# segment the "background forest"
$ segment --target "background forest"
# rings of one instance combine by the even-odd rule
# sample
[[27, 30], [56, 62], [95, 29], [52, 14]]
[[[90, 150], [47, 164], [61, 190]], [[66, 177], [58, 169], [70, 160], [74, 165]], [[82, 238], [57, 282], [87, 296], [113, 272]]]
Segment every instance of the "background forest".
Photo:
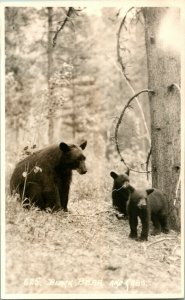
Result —
[[[113, 138], [115, 122], [125, 104], [132, 94], [129, 87], [124, 78], [117, 62], [116, 35], [121, 17], [116, 17], [117, 9], [109, 8], [103, 8], [100, 15], [86, 13], [87, 9], [73, 13], [70, 20], [58, 35], [55, 48], [51, 44], [57, 30], [65, 17], [65, 8], [46, 8], [42, 9], [28, 8], [7, 8], [6, 13], [6, 76], [6, 106], [7, 136], [13, 143], [13, 150], [17, 153], [25, 147], [36, 144], [39, 148], [50, 143], [66, 140], [72, 140], [88, 137], [89, 150], [92, 154], [96, 153], [100, 158], [104, 153], [107, 159], [116, 155]], [[143, 89], [147, 86], [146, 58], [142, 20], [136, 20], [138, 25], [132, 24], [129, 30], [123, 38], [124, 59], [127, 61], [128, 75], [136, 91]], [[140, 156], [146, 155], [149, 149], [142, 119], [136, 108], [128, 113], [127, 121], [120, 130], [120, 139], [124, 150], [132, 157], [134, 152], [135, 164]], [[143, 99], [142, 103], [146, 116], [147, 121], [149, 124], [148, 101]]]
[[[6, 210], [7, 233], [6, 288], [8, 293], [72, 293], [85, 292], [136, 293], [178, 293], [180, 289], [180, 237], [173, 229], [168, 238], [162, 234], [162, 241], [155, 243], [160, 237], [150, 237], [149, 241], [154, 243], [147, 246], [128, 239], [129, 227], [127, 221], [117, 219], [112, 208], [111, 199], [112, 179], [109, 174], [113, 170], [119, 173], [125, 172], [126, 168], [116, 152], [114, 134], [116, 123], [124, 106], [135, 92], [148, 88], [148, 79], [145, 40], [144, 17], [136, 8], [127, 15], [127, 20], [119, 38], [120, 46], [118, 57], [118, 38], [120, 25], [127, 10], [109, 7], [100, 9], [49, 7], [42, 8], [26, 7], [7, 7], [5, 11], [6, 79], [6, 186], [7, 193]], [[9, 180], [16, 162], [26, 155], [51, 143], [76, 142], [86, 138], [88, 142], [86, 151], [88, 173], [83, 176], [74, 174], [69, 203], [70, 213], [59, 212], [51, 215], [37, 210], [25, 211], [9, 194]], [[129, 166], [136, 169], [145, 170], [147, 157], [150, 150], [150, 119], [148, 95], [144, 94], [140, 98], [140, 105], [135, 101], [127, 111], [119, 129], [119, 145]], [[145, 173], [138, 174], [133, 172], [130, 177], [136, 187], [151, 187], [151, 175], [147, 177]], [[123, 71], [119, 62], [119, 57], [124, 67]]]

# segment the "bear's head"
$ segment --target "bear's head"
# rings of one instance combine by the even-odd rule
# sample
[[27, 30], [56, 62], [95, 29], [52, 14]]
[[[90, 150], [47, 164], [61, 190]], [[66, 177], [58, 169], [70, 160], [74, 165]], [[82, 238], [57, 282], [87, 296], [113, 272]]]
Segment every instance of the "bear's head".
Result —
[[110, 171], [110, 176], [112, 177], [114, 181], [113, 188], [116, 189], [127, 188], [129, 185], [129, 168], [126, 172], [126, 173], [118, 175], [118, 174], [112, 171], [111, 173]]
[[145, 190], [133, 189], [131, 192], [131, 201], [135, 203], [139, 209], [145, 209], [147, 207], [148, 201], [148, 196], [155, 190], [152, 188], [150, 189]]
[[75, 170], [80, 174], [84, 174], [88, 171], [87, 170], [85, 163], [85, 160], [86, 158], [83, 153], [82, 150], [84, 150], [87, 144], [87, 141], [82, 141], [79, 146], [77, 145], [72, 144], [69, 145], [65, 143], [64, 142], [60, 143], [59, 147], [63, 154], [62, 156], [62, 160], [63, 164], [65, 164], [67, 168], [70, 168], [71, 170]]

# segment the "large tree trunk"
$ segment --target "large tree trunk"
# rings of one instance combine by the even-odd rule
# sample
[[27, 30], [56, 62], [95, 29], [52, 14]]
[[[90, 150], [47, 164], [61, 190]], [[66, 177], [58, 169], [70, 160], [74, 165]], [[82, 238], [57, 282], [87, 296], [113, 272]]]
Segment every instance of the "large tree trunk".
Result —
[[174, 201], [176, 194], [177, 185], [180, 173], [180, 106], [181, 108], [179, 87], [180, 83], [180, 55], [178, 51], [162, 44], [159, 36], [160, 24], [167, 12], [174, 16], [174, 25], [179, 17], [179, 9], [175, 8], [145, 8], [143, 9], [145, 21], [145, 33], [147, 57], [148, 69], [148, 83], [149, 89], [153, 90], [155, 94], [149, 96], [150, 102], [151, 124], [152, 150], [152, 182], [153, 186], [159, 188], [168, 196], [169, 203], [170, 224], [172, 229], [180, 230], [180, 210], [177, 201], [175, 206]]
[[48, 84], [48, 99], [49, 103], [48, 108], [49, 106], [48, 119], [49, 123], [48, 128], [48, 139], [50, 144], [52, 144], [53, 143], [54, 131], [53, 109], [52, 100], [53, 95], [52, 94], [52, 85], [50, 80], [52, 71], [53, 58], [53, 54], [52, 35], [52, 27], [53, 19], [52, 21], [53, 10], [52, 12], [53, 8], [51, 7], [46, 8], [48, 9], [48, 72], [47, 76]]

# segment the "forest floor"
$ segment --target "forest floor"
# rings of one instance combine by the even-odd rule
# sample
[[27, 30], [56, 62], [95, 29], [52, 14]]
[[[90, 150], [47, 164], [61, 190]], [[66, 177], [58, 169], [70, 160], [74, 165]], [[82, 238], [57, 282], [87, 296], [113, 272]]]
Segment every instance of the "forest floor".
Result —
[[47, 213], [36, 209], [24, 210], [16, 200], [8, 196], [6, 204], [6, 293], [20, 294], [25, 293], [64, 294], [85, 293], [90, 294], [101, 293], [114, 295], [119, 294], [123, 297], [127, 294], [176, 294], [181, 292], [181, 243], [180, 237], [172, 230], [169, 235], [149, 236], [149, 242], [137, 242], [128, 238], [129, 230], [128, 220], [118, 220], [111, 206], [111, 196], [112, 180], [109, 175], [99, 177], [91, 173], [81, 176], [76, 173], [71, 188], [69, 206], [70, 212]]

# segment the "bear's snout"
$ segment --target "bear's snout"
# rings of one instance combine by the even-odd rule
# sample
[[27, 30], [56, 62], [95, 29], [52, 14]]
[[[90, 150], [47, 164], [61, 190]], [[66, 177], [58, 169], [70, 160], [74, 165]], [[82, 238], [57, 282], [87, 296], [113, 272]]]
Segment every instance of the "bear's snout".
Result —
[[87, 168], [84, 160], [82, 161], [81, 161], [76, 169], [78, 173], [82, 175], [86, 173], [87, 173]]
[[140, 209], [146, 208], [147, 204], [147, 202], [145, 198], [141, 198], [143, 199], [140, 199], [137, 205]]
[[87, 169], [85, 168], [81, 169], [77, 169], [77, 172], [82, 175], [87, 173]]
[[86, 174], [87, 172], [87, 170], [83, 170], [82, 169], [81, 174]]

